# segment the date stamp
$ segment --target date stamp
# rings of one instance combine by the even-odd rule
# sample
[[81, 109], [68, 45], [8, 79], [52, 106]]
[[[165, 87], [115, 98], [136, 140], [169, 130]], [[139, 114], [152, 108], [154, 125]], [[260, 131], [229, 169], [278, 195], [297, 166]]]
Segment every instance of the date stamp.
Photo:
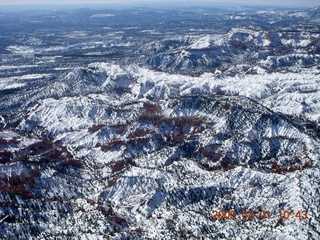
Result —
[[307, 210], [299, 210], [295, 212], [293, 211], [286, 210], [282, 210], [278, 211], [278, 213], [271, 212], [270, 210], [261, 210], [257, 212], [258, 211], [248, 210], [244, 210], [240, 213], [238, 213], [234, 210], [213, 210], [212, 213], [212, 219], [215, 220], [234, 220], [238, 219], [247, 220], [252, 220], [256, 218], [262, 220], [271, 218], [276, 214], [278, 215], [279, 219], [285, 220], [294, 218], [302, 220], [306, 220], [308, 218], [308, 214]]

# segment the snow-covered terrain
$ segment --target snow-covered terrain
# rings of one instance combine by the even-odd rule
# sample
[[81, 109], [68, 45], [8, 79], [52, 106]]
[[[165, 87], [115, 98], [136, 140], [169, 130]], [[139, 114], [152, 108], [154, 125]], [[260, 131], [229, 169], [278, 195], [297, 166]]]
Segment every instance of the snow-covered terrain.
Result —
[[[5, 156], [9, 156], [10, 172], [21, 170], [20, 177], [25, 176], [25, 169], [33, 168], [40, 163], [41, 169], [48, 168], [35, 178], [38, 185], [32, 185], [31, 192], [43, 192], [42, 186], [50, 177], [51, 189], [45, 196], [50, 199], [49, 207], [63, 195], [63, 203], [59, 203], [60, 208], [68, 207], [68, 217], [61, 219], [60, 214], [42, 213], [52, 226], [41, 233], [42, 237], [55, 236], [60, 237], [76, 233], [97, 238], [113, 235], [116, 240], [126, 236], [156, 239], [160, 236], [173, 239], [177, 236], [191, 238], [232, 238], [235, 233], [256, 238], [292, 238], [297, 235], [304, 239], [318, 234], [319, 223], [314, 217], [318, 214], [317, 205], [319, 184], [316, 180], [319, 176], [319, 130], [313, 129], [305, 121], [309, 118], [319, 121], [317, 113], [317, 94], [300, 93], [291, 89], [305, 89], [306, 82], [318, 91], [319, 81], [314, 72], [283, 74], [279, 73], [220, 78], [213, 74], [205, 74], [195, 77], [157, 72], [133, 65], [123, 68], [117, 65], [102, 63], [92, 63], [87, 68], [75, 69], [62, 80], [52, 84], [49, 89], [60, 95], [59, 99], [49, 98], [39, 101], [17, 128], [21, 133], [50, 140], [45, 145], [49, 151], [53, 147], [59, 149], [43, 153], [43, 147], [24, 161], [19, 159], [29, 155], [30, 143], [45, 141], [40, 139], [25, 140], [22, 136], [15, 136], [16, 141], [31, 142], [15, 148], [11, 144], [4, 145]], [[212, 209], [223, 210], [235, 210], [238, 216], [236, 220], [212, 221]], [[295, 216], [279, 222], [279, 210], [297, 212], [307, 210], [309, 215], [308, 221], [297, 220]], [[271, 211], [270, 219], [243, 220], [240, 216], [243, 211], [252, 210], [259, 216], [260, 209]], [[286, 112], [293, 108], [286, 104], [291, 99], [299, 99], [305, 95], [311, 104], [305, 106], [305, 111], [299, 110], [297, 101], [296, 112]], [[79, 183], [76, 191], [72, 191], [61, 173], [61, 164], [73, 180]], [[57, 194], [54, 189], [59, 187], [70, 192]], [[272, 106], [272, 99], [278, 99], [277, 104]], [[40, 221], [38, 226], [46, 226], [46, 222]], [[58, 228], [56, 224], [65, 226], [64, 230]], [[91, 219], [97, 219], [94, 226]], [[72, 96], [67, 96], [72, 88]]]
[[[314, 18], [320, 14], [318, 8], [301, 11], [285, 10], [230, 12], [225, 15], [203, 9], [175, 11], [175, 18], [182, 20], [194, 16], [179, 35], [174, 32], [185, 23], [151, 21], [156, 14], [170, 18], [173, 12], [147, 10], [143, 8], [125, 11], [82, 10], [71, 13], [83, 17], [71, 27], [62, 21], [70, 18], [63, 13], [45, 13], [41, 21], [48, 21], [50, 14], [58, 15], [62, 27], [56, 34], [43, 36], [43, 29], [28, 37], [22, 36], [0, 48], [2, 59], [0, 69], [0, 239], [319, 239], [320, 233], [319, 205], [320, 193], [320, 103], [319, 32]], [[232, 27], [212, 33], [202, 18], [213, 17], [219, 23], [228, 22]], [[136, 25], [126, 19], [128, 14]], [[193, 21], [201, 26], [196, 29]], [[202, 13], [195, 16], [193, 10]]]

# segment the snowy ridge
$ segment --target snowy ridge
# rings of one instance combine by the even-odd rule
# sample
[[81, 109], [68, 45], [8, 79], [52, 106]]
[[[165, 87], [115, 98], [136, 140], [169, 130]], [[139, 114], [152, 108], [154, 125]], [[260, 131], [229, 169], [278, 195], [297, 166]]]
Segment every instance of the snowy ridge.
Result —
[[[317, 215], [318, 183], [314, 181], [319, 175], [319, 131], [297, 117], [312, 118], [318, 121], [316, 113], [311, 110], [317, 108], [318, 76], [316, 67], [313, 72], [282, 74], [240, 75], [235, 78], [219, 76], [209, 73], [196, 77], [158, 72], [133, 65], [124, 67], [102, 63], [93, 63], [86, 68], [76, 69], [61, 79], [52, 82], [51, 91], [60, 97], [42, 99], [28, 113], [17, 129], [22, 135], [12, 132], [12, 138], [4, 138], [1, 144], [5, 144], [6, 167], [21, 169], [20, 179], [27, 176], [23, 169], [39, 169], [40, 175], [33, 173], [36, 184], [29, 182], [33, 193], [39, 191], [39, 195], [30, 195], [25, 189], [24, 199], [17, 205], [22, 207], [30, 201], [40, 205], [41, 193], [50, 198], [38, 217], [47, 216], [49, 224], [42, 220], [35, 226], [35, 233], [21, 227], [20, 236], [30, 237], [36, 234], [49, 238], [71, 236], [78, 234], [96, 239], [102, 239], [110, 236], [114, 239], [133, 238], [194, 238], [229, 238], [237, 234], [254, 238], [292, 238], [298, 234], [302, 239], [319, 234], [319, 222], [313, 216], [309, 221], [279, 220], [278, 210], [297, 212], [307, 208], [309, 216]], [[271, 219], [246, 221], [240, 219], [224, 221], [212, 221], [212, 212], [214, 210], [235, 210], [239, 217], [244, 210], [252, 209], [258, 216], [260, 209], [271, 210]], [[279, 99], [276, 106], [286, 109], [287, 100], [294, 97], [299, 105], [302, 96], [310, 100], [304, 111], [297, 111], [294, 119], [272, 110], [277, 108], [271, 105], [271, 98]], [[22, 141], [24, 135], [34, 136], [33, 146], [44, 145], [58, 150], [48, 152], [42, 148], [30, 147], [31, 142], [14, 150], [14, 141]], [[4, 207], [2, 215], [7, 229], [4, 236], [10, 236], [13, 225], [6, 219], [13, 219], [8, 207]], [[26, 161], [18, 158], [20, 150], [23, 157], [26, 151], [33, 151], [34, 156]], [[44, 194], [45, 189], [48, 179], [52, 179], [52, 192]], [[58, 194], [58, 188], [62, 188], [67, 191]], [[27, 214], [32, 215], [34, 210], [30, 207]], [[26, 217], [18, 213], [16, 219]], [[312, 90], [315, 95], [303, 92]], [[57, 205], [57, 210], [47, 211]], [[59, 196], [65, 200], [60, 204]], [[69, 185], [75, 183], [76, 189]]]
[[[186, 95], [199, 94], [211, 94], [216, 92], [228, 95], [240, 95], [245, 96], [259, 102], [269, 108], [286, 114], [319, 122], [319, 114], [320, 104], [318, 100], [318, 95], [320, 91], [319, 85], [320, 81], [319, 75], [319, 70], [316, 68], [304, 70], [300, 73], [281, 73], [265, 74], [264, 72], [256, 75], [238, 75], [234, 77], [223, 76], [215, 74], [206, 73], [198, 77], [193, 77], [176, 74], [170, 74], [149, 70], [133, 65], [124, 68], [122, 71], [126, 71], [128, 82], [131, 79], [138, 79], [126, 86], [131, 89], [131, 93], [136, 99], [143, 98], [158, 100]], [[107, 76], [112, 76], [114, 73], [104, 67], [104, 64], [99, 63], [95, 64], [90, 64], [88, 68], [93, 68], [97, 69]]]
[[142, 51], [148, 53], [148, 49], [156, 54], [146, 60], [147, 64], [163, 71], [176, 72], [180, 72], [186, 74], [198, 74], [215, 69], [221, 70], [227, 75], [234, 75], [245, 72], [238, 69], [233, 66], [241, 64], [247, 68], [246, 73], [256, 73], [254, 67], [258, 67], [268, 71], [277, 72], [285, 70], [294, 72], [301, 71], [301, 68], [313, 66], [319, 62], [319, 33], [315, 32], [277, 31], [271, 31], [262, 30], [258, 27], [246, 28], [232, 28], [229, 32], [222, 34], [195, 36], [186, 36], [184, 40], [180, 38], [174, 39], [168, 39], [160, 43], [147, 45]]

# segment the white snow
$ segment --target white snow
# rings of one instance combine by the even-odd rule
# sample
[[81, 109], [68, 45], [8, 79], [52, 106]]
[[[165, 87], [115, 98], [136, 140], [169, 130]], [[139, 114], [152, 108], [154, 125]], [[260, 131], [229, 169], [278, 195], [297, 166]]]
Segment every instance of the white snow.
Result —
[[116, 16], [113, 14], [96, 14], [89, 17], [92, 18], [103, 18]]
[[5, 49], [15, 54], [27, 55], [31, 55], [35, 53], [35, 50], [29, 46], [23, 46], [13, 45], [8, 47]]

